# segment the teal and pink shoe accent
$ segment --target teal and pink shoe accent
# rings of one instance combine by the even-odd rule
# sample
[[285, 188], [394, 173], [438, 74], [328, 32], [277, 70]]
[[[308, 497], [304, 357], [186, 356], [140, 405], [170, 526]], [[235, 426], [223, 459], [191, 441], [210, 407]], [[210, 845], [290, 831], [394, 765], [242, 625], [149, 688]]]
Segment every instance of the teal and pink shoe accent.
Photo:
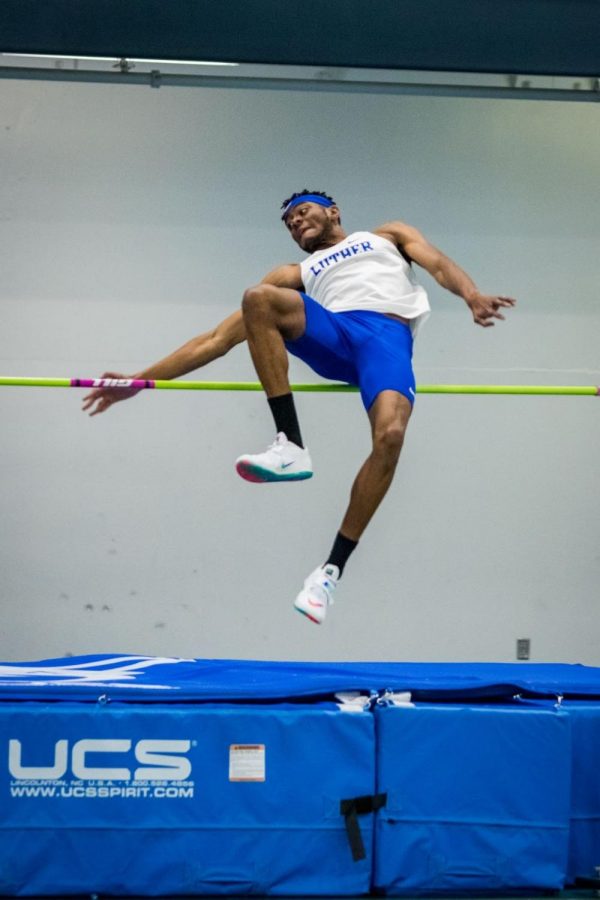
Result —
[[322, 624], [324, 616], [323, 604], [315, 604], [316, 609], [311, 610], [305, 606], [294, 605], [294, 607], [299, 613], [303, 615], [315, 624]]
[[236, 464], [236, 469], [239, 475], [247, 481], [255, 483], [282, 482], [299, 481], [308, 479], [312, 477], [312, 471], [288, 471], [284, 470], [279, 472], [270, 470], [259, 465], [245, 460], [239, 460]]

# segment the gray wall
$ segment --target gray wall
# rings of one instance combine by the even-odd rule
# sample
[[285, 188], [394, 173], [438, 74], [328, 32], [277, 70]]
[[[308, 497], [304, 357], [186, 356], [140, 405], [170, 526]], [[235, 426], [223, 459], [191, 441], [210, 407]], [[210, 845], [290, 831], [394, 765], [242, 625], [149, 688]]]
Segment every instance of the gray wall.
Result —
[[[308, 659], [514, 660], [516, 638], [531, 637], [533, 660], [599, 663], [598, 451], [600, 444], [600, 401], [589, 398], [419, 397], [397, 479], [347, 569], [332, 616], [320, 630], [293, 612], [291, 603], [306, 574], [325, 557], [341, 518], [352, 479], [369, 448], [369, 426], [356, 395], [301, 395], [296, 399], [317, 475], [307, 484], [257, 486], [240, 481], [231, 464], [240, 452], [261, 450], [272, 437], [272, 423], [262, 394], [147, 392], [91, 420], [79, 411], [82, 391], [0, 387], [2, 538], [0, 544], [1, 658], [11, 660], [110, 651], [201, 657]], [[518, 297], [519, 306], [493, 330], [474, 327], [463, 303], [422, 274], [435, 311], [416, 343], [416, 373], [421, 382], [592, 384], [600, 382], [597, 248], [599, 232], [597, 173], [600, 143], [596, 109], [590, 104], [255, 90], [119, 86], [0, 81], [0, 366], [4, 375], [93, 376], [105, 370], [136, 371], [220, 320], [238, 305], [243, 290], [276, 264], [300, 258], [278, 220], [279, 201], [304, 185], [333, 192], [349, 231], [399, 217], [415, 225], [470, 272], [483, 289]], [[210, 379], [254, 380], [245, 344], [194, 377]], [[314, 378], [299, 362], [290, 368], [297, 381]]]

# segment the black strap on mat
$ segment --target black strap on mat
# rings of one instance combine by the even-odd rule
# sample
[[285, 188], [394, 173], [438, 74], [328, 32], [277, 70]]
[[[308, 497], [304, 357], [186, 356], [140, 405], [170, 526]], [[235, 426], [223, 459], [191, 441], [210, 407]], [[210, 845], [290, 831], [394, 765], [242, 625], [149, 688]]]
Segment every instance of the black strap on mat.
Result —
[[574, 885], [575, 889], [596, 889], [596, 891], [600, 891], [600, 871], [599, 873], [599, 877], [594, 878], [586, 877], [576, 877], [574, 881]]
[[387, 793], [372, 795], [366, 795], [340, 801], [340, 813], [344, 816], [347, 833], [352, 853], [353, 861], [365, 860], [366, 854], [358, 820], [358, 816], [375, 812], [385, 806], [387, 801]]

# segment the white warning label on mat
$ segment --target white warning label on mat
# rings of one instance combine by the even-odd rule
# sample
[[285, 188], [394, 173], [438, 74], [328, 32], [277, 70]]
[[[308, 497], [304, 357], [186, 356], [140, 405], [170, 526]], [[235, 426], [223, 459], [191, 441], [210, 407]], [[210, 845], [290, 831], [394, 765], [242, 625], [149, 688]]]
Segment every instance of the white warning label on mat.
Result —
[[265, 744], [231, 744], [229, 750], [229, 780], [233, 782], [265, 782]]

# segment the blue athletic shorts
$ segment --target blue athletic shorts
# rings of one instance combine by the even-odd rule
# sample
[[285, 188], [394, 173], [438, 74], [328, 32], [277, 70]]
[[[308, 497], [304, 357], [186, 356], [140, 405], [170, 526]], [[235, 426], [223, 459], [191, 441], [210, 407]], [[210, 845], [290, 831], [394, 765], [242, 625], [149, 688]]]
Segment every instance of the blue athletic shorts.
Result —
[[412, 366], [412, 333], [408, 325], [377, 312], [367, 311], [331, 312], [302, 292], [307, 323], [305, 333], [296, 341], [286, 341], [286, 348], [290, 353], [306, 362], [315, 372], [327, 379], [345, 382], [359, 387], [364, 406], [368, 412], [378, 394], [384, 390], [394, 390], [404, 395], [413, 404], [415, 397], [415, 382]]

